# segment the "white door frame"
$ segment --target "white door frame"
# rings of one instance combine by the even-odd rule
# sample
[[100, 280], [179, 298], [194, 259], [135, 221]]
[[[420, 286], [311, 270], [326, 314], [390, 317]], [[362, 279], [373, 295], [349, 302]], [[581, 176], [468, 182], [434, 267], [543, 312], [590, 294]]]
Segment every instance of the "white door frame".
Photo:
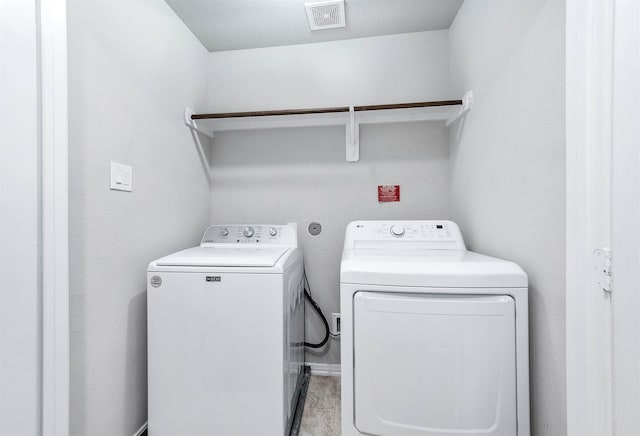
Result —
[[[637, 411], [640, 400], [640, 306], [638, 262], [640, 255], [640, 207], [637, 202], [640, 195], [640, 154], [638, 146], [640, 112], [638, 75], [640, 71], [640, 7], [636, 0], [567, 0], [566, 120], [567, 124], [567, 316], [566, 320], [567, 334], [567, 418], [569, 435], [601, 436], [639, 434], [640, 418]], [[602, 290], [606, 285], [603, 262], [596, 249], [612, 249], [611, 294]]]
[[611, 182], [613, 62], [614, 0], [566, 0], [566, 150], [566, 336], [567, 422], [569, 435], [592, 436], [612, 436], [611, 295], [602, 289], [603, 256], [598, 256], [598, 250], [611, 248]]
[[640, 194], [640, 84], [637, 80], [640, 76], [640, 3], [636, 0], [615, 0], [615, 13], [613, 96], [612, 162], [612, 247], [614, 255], [613, 273], [612, 318], [613, 434], [618, 435], [640, 435], [640, 416], [637, 411], [640, 403], [640, 283]]
[[69, 351], [68, 208], [68, 168], [67, 49], [66, 0], [35, 0], [39, 10], [39, 31], [41, 112], [42, 186], [42, 337], [43, 354], [42, 369], [42, 418], [43, 434], [49, 436], [65, 436], [69, 434]]

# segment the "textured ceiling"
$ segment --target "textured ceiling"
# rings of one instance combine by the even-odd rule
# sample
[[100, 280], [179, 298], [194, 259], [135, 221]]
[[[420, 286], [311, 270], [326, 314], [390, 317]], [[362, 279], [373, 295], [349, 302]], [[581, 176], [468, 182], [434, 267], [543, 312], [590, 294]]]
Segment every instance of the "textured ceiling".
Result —
[[446, 29], [450, 26], [464, 0], [345, 0], [346, 27], [342, 28], [314, 31], [310, 31], [304, 5], [315, 0], [166, 0], [169, 5], [209, 51], [217, 51], [300, 44], [384, 35], [422, 31]]

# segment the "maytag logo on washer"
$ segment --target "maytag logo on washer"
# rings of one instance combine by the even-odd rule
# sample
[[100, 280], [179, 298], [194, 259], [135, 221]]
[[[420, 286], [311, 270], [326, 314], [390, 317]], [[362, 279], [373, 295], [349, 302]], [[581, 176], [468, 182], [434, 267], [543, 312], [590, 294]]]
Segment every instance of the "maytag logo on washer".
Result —
[[221, 282], [221, 276], [206, 276], [206, 281], [209, 282]]
[[153, 275], [150, 280], [150, 284], [155, 288], [157, 288], [161, 286], [162, 284], [162, 280], [160, 276], [156, 275]]

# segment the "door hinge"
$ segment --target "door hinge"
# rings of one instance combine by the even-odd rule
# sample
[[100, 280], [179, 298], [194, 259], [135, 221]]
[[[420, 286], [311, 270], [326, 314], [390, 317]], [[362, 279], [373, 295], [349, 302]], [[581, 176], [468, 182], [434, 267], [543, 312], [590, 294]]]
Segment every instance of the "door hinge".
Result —
[[604, 292], [612, 293], [612, 250], [609, 248], [603, 248], [601, 249], [596, 249], [593, 253], [595, 258], [596, 280], [597, 286], [601, 288]]

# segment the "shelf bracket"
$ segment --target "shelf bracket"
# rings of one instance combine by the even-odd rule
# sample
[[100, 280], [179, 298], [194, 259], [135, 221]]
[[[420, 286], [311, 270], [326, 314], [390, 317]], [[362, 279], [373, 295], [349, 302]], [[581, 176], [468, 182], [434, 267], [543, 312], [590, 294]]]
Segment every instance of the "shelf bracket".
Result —
[[449, 127], [458, 121], [466, 115], [471, 109], [473, 105], [473, 91], [467, 91], [463, 97], [462, 102], [462, 106], [450, 112], [449, 116], [446, 122], [446, 127]]
[[185, 109], [184, 119], [185, 125], [189, 128], [201, 161], [201, 163], [206, 174], [208, 182], [211, 186], [212, 178], [211, 171], [208, 159], [204, 150], [199, 134], [201, 134], [208, 138], [213, 139], [213, 133], [208, 133], [197, 127], [196, 123], [197, 122], [190, 117], [195, 113], [191, 108], [187, 107]]
[[191, 108], [187, 107], [185, 108], [184, 121], [186, 126], [190, 129], [206, 136], [206, 137], [213, 138], [213, 133], [208, 132], [198, 127], [196, 121], [191, 118], [195, 113]]
[[353, 106], [349, 106], [349, 119], [348, 123], [345, 127], [346, 135], [346, 158], [347, 162], [355, 162], [359, 161], [359, 123], [356, 118], [356, 114]]

